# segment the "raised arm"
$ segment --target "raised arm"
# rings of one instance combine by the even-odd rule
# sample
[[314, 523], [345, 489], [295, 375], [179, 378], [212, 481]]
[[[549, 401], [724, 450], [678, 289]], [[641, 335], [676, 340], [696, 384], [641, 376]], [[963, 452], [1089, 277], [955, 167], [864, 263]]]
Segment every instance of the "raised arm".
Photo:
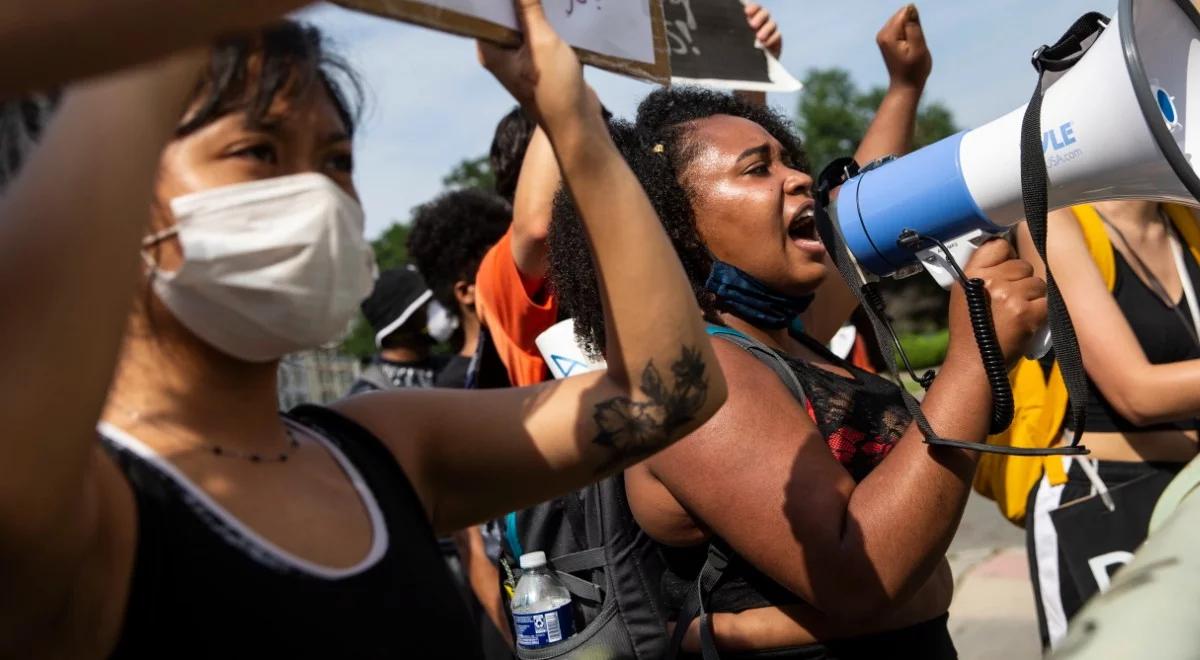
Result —
[[[924, 86], [932, 67], [932, 56], [926, 44], [915, 5], [909, 4], [897, 11], [877, 34], [876, 39], [889, 74], [889, 86], [869, 127], [854, 155], [856, 162], [865, 164], [887, 155], [903, 155], [912, 148], [917, 111]], [[821, 342], [828, 342], [850, 316], [859, 303], [840, 277], [830, 277], [818, 290], [816, 299], [804, 316], [806, 331]], [[831, 272], [837, 272], [831, 261], [826, 260]], [[824, 163], [815, 163], [813, 167], [824, 167]]]
[[[1075, 324], [1084, 365], [1089, 376], [1104, 396], [1122, 416], [1139, 426], [1200, 417], [1200, 359], [1158, 365], [1150, 363], [1124, 315], [1109, 291], [1087, 248], [1083, 233], [1070, 208], [1055, 211], [1048, 215], [1047, 251], [1061, 292], [1072, 318], [1085, 320]], [[1022, 256], [1033, 263], [1040, 276], [1044, 276], [1044, 266], [1037, 254], [1027, 227], [1022, 223], [1017, 230], [1019, 250]]]
[[[101, 470], [95, 426], [105, 400], [137, 280], [139, 241], [147, 228], [153, 183], [160, 156], [200, 71], [200, 58], [183, 56], [136, 71], [94, 81], [69, 91], [39, 146], [0, 203], [0, 360], [5, 374], [0, 380], [0, 443], [5, 458], [0, 463], [0, 580], [7, 594], [0, 601], [0, 656], [13, 637], [28, 633], [30, 618], [49, 614], [42, 607], [63, 607], [83, 559], [96, 556], [92, 545], [112, 514], [113, 482]], [[93, 573], [86, 582], [91, 585], [102, 579]]]
[[[761, 571], [833, 619], [860, 620], [871, 618], [912, 596], [940, 564], [956, 528], [970, 488], [977, 453], [927, 446], [913, 424], [881, 463], [858, 484], [832, 456], [829, 445], [774, 374], [740, 349], [722, 343], [717, 351], [729, 382], [729, 402], [700, 431], [649, 461], [649, 469], [689, 513]], [[921, 406], [932, 426], [945, 437], [983, 441], [988, 425], [990, 394], [965, 313], [962, 292], [956, 286], [952, 299], [952, 347], [944, 366]], [[1010, 260], [1008, 246], [998, 241], [981, 247], [966, 269], [987, 282], [1006, 355], [1017, 355], [1045, 314], [1044, 285], [1032, 277], [1028, 263]]]
[[367, 426], [391, 445], [424, 502], [436, 529], [445, 532], [579, 488], [664, 448], [708, 419], [725, 399], [725, 386], [684, 271], [643, 189], [614, 146], [595, 97], [587, 93], [580, 65], [572, 50], [552, 31], [538, 0], [522, 0], [517, 4], [524, 23], [525, 44], [516, 52], [480, 45], [485, 63], [541, 126], [554, 148], [565, 181], [579, 209], [596, 263], [607, 317], [607, 370], [525, 389], [455, 392], [427, 391], [383, 393], [346, 400], [338, 408]]
[[932, 69], [932, 57], [925, 41], [916, 6], [911, 4], [902, 8], [890, 18], [877, 35], [876, 40], [889, 74], [889, 85], [872, 121], [855, 154], [855, 160], [862, 165], [886, 155], [902, 155], [912, 148], [918, 106], [927, 79]]
[[527, 291], [531, 297], [537, 297], [544, 285], [544, 280], [548, 267], [547, 237], [549, 232], [554, 197], [562, 182], [562, 178], [552, 144], [544, 130], [539, 126], [532, 136], [523, 162], [514, 197], [511, 247], [515, 264], [525, 281], [538, 283], [536, 291]]
[[0, 0], [0, 61], [8, 63], [0, 74], [0, 98], [7, 98], [29, 91], [54, 87], [78, 79], [132, 65], [184, 48], [203, 45], [217, 35], [253, 27], [308, 4], [311, 0], [45, 0], [33, 3], [27, 0]]

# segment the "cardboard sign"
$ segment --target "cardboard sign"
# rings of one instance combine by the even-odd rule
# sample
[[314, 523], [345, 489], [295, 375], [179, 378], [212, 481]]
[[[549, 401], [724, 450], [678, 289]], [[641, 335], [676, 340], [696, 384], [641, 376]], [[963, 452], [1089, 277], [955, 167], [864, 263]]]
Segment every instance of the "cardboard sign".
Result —
[[798, 91], [802, 86], [777, 60], [756, 44], [754, 33], [748, 25], [741, 0], [663, 0], [670, 51], [673, 82], [728, 89], [791, 92]]
[[[544, 0], [546, 15], [559, 34], [576, 49], [582, 62], [618, 73], [665, 83], [671, 75], [662, 4], [662, 0]], [[512, 0], [333, 0], [338, 4], [349, 8], [504, 45], [516, 45], [521, 42]]]

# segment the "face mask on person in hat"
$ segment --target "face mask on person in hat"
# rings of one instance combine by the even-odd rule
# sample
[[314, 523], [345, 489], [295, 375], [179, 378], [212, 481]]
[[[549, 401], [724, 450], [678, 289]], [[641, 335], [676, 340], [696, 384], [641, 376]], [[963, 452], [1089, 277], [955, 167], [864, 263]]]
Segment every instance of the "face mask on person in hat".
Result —
[[268, 362], [299, 350], [316, 347], [338, 339], [346, 330], [362, 299], [370, 293], [376, 272], [373, 251], [363, 236], [364, 218], [360, 204], [323, 174], [308, 173], [216, 188], [178, 197], [170, 203], [177, 224], [144, 240], [147, 249], [169, 237], [176, 236], [183, 255], [181, 266], [173, 272], [162, 271], [145, 250], [157, 296], [179, 321], [201, 339], [228, 355], [250, 362]]

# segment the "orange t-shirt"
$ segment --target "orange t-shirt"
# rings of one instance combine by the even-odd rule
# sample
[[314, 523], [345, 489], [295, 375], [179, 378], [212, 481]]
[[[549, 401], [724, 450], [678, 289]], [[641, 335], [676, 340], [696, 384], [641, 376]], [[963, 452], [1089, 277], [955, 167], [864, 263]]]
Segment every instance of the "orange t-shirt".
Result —
[[540, 303], [530, 299], [529, 287], [516, 265], [512, 252], [512, 228], [488, 251], [481, 262], [476, 278], [476, 307], [483, 325], [487, 327], [495, 348], [508, 373], [510, 381], [514, 386], [527, 386], [550, 380], [550, 373], [535, 343], [537, 337], [557, 322], [557, 304], [553, 295], [548, 292]]

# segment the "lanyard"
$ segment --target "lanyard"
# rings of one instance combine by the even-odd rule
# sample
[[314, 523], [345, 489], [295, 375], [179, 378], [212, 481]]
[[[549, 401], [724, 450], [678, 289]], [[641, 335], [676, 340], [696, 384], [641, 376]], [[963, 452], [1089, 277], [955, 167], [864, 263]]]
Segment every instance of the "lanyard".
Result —
[[1141, 258], [1120, 229], [1113, 224], [1097, 209], [1097, 213], [1106, 226], [1112, 230], [1125, 246], [1131, 258], [1143, 272], [1147, 280], [1147, 285], [1164, 304], [1175, 313], [1195, 343], [1200, 344], [1200, 313], [1193, 284], [1187, 268], [1182, 246], [1173, 225], [1160, 208], [1159, 215], [1165, 226], [1169, 243], [1191, 317], [1191, 325], [1167, 292], [1165, 288]]
[[1192, 334], [1194, 341], [1200, 331], [1200, 309], [1198, 305], [1193, 283], [1186, 265], [1183, 247], [1173, 230], [1170, 235], [1170, 241], [1175, 263], [1181, 282], [1184, 294], [1190, 313], [1192, 324]]

